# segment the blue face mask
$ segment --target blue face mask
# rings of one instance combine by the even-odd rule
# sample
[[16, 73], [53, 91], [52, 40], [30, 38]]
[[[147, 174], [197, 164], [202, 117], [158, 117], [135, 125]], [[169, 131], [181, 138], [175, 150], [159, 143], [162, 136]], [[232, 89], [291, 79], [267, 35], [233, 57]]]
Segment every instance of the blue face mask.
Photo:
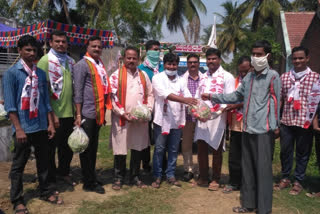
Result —
[[159, 64], [160, 56], [160, 51], [150, 50], [148, 51], [147, 52], [147, 56], [146, 54], [147, 59], [153, 68], [154, 68]]

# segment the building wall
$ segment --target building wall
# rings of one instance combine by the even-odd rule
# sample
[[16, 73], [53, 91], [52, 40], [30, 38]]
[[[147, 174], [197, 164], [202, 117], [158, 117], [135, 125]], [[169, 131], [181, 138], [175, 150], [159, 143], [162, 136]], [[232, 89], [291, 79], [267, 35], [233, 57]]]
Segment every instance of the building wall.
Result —
[[309, 50], [310, 59], [309, 63], [309, 67], [314, 71], [318, 73], [320, 73], [320, 62], [319, 58], [320, 54], [320, 18], [316, 15], [315, 15], [301, 43], [301, 45], [307, 47]]

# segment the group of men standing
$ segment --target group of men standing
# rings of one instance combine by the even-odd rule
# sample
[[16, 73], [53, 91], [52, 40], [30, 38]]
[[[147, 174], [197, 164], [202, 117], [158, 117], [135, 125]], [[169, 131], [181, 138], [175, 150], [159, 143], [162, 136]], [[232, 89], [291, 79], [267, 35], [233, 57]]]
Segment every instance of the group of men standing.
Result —
[[[153, 163], [152, 169], [154, 180], [152, 187], [159, 188], [164, 174], [168, 183], [177, 186], [182, 186], [175, 176], [176, 164], [181, 136], [182, 138], [182, 152], [184, 163], [184, 181], [190, 181], [194, 176], [192, 144], [196, 141], [198, 148], [199, 177], [196, 185], [208, 187], [212, 192], [218, 190], [222, 164], [222, 153], [225, 149], [225, 139], [227, 122], [231, 131], [229, 160], [230, 184], [223, 189], [225, 193], [241, 189], [241, 206], [232, 208], [234, 212], [240, 213], [249, 212], [272, 213], [272, 189], [280, 190], [292, 185], [289, 179], [292, 166], [294, 142], [296, 142], [296, 162], [295, 181], [290, 194], [299, 194], [302, 189], [301, 182], [304, 177], [312, 146], [312, 132], [310, 125], [318, 119], [314, 103], [319, 103], [317, 92], [320, 86], [319, 75], [307, 68], [308, 50], [300, 46], [292, 50], [294, 69], [279, 77], [278, 73], [270, 68], [268, 61], [271, 57], [271, 45], [266, 41], [258, 41], [253, 45], [251, 58], [244, 56], [239, 59], [238, 64], [239, 77], [235, 78], [221, 66], [221, 51], [210, 47], [206, 52], [208, 70], [204, 74], [199, 71], [200, 60], [198, 55], [190, 54], [187, 58], [187, 70], [183, 76], [178, 75], [179, 56], [173, 53], [167, 53], [160, 65], [160, 43], [153, 40], [146, 42], [146, 58], [139, 66], [139, 51], [134, 47], [128, 47], [124, 50], [123, 63], [109, 78], [104, 65], [100, 58], [102, 51], [101, 38], [93, 36], [88, 40], [86, 55], [77, 63], [67, 55], [67, 37], [64, 32], [56, 31], [51, 34], [50, 50], [35, 66], [37, 42], [32, 36], [22, 36], [17, 44], [21, 59], [5, 73], [3, 80], [5, 108], [13, 124], [14, 138], [14, 157], [10, 173], [11, 183], [10, 197], [16, 213], [27, 213], [28, 211], [23, 200], [22, 175], [30, 153], [30, 147], [34, 146], [36, 159], [41, 198], [51, 203], [62, 205], [63, 201], [56, 190], [56, 178], [61, 179], [72, 187], [76, 185], [70, 174], [70, 165], [73, 154], [66, 142], [74, 126], [82, 127], [89, 138], [89, 146], [80, 156], [83, 179], [83, 190], [104, 194], [103, 184], [97, 179], [95, 169], [100, 127], [105, 124], [105, 113], [107, 109], [112, 110], [112, 120], [110, 143], [114, 157], [114, 178], [112, 189], [121, 190], [126, 174], [126, 157], [129, 149], [131, 153], [129, 176], [130, 183], [140, 188], [146, 188], [139, 173], [141, 162], [145, 171], [150, 172], [150, 143], [154, 144]], [[274, 141], [280, 130], [282, 173], [283, 179], [273, 187], [272, 162]], [[197, 118], [188, 113], [188, 106], [197, 105], [201, 98], [217, 116], [209, 120]], [[139, 105], [145, 105], [153, 118], [153, 122], [138, 120], [131, 114], [132, 109]], [[210, 182], [208, 157], [210, 149], [213, 155], [212, 166], [212, 178]], [[58, 168], [55, 163], [55, 152], [58, 151]], [[280, 106], [283, 106], [282, 118], [280, 123]], [[310, 94], [316, 95], [310, 98]]]

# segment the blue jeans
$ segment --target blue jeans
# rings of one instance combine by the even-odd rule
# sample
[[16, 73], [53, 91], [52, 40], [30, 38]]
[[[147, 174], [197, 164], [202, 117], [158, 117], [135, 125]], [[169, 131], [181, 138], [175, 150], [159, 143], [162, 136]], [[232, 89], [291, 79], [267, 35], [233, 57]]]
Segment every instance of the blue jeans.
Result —
[[162, 135], [161, 132], [161, 126], [154, 124], [154, 136], [155, 144], [153, 158], [153, 174], [155, 178], [161, 178], [162, 176], [162, 166], [164, 154], [164, 153], [167, 148], [168, 154], [168, 160], [166, 174], [167, 179], [169, 179], [176, 176], [175, 175], [176, 163], [178, 154], [179, 146], [180, 141], [182, 132], [181, 129], [170, 129], [170, 131], [169, 135]]
[[280, 140], [281, 150], [280, 154], [282, 169], [282, 178], [288, 178], [291, 172], [293, 164], [294, 151], [294, 147], [296, 147], [296, 166], [294, 174], [296, 180], [300, 182], [304, 179], [307, 166], [311, 152], [312, 148], [312, 142], [313, 138], [312, 129], [304, 129], [300, 127], [294, 126], [287, 126], [282, 124], [280, 128]]

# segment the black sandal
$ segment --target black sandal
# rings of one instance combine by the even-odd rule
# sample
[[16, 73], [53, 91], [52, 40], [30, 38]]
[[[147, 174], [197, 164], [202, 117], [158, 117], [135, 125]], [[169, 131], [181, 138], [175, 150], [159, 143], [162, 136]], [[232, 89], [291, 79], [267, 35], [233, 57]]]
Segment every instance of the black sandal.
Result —
[[157, 189], [160, 188], [161, 180], [162, 179], [159, 178], [155, 179], [155, 180], [151, 185], [152, 187]]
[[256, 212], [256, 209], [252, 208], [238, 207], [233, 207], [233, 212], [238, 213], [252, 213]]
[[23, 213], [24, 214], [28, 214], [29, 212], [27, 208], [23, 208], [25, 209], [15, 209], [14, 212], [15, 214], [19, 214]]
[[112, 185], [112, 189], [117, 191], [121, 189], [122, 188], [122, 184], [120, 180], [115, 181]]

